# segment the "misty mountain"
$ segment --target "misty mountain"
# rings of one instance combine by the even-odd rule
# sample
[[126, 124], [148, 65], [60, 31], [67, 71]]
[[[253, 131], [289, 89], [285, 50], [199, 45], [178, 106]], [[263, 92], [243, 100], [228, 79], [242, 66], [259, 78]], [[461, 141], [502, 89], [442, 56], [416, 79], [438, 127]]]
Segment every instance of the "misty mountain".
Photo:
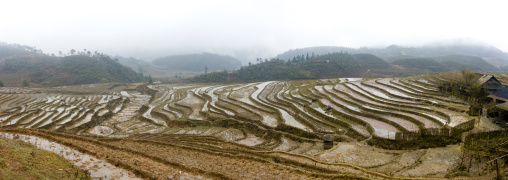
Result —
[[[508, 54], [494, 47], [486, 45], [466, 43], [453, 43], [449, 44], [437, 44], [418, 47], [405, 47], [394, 45], [389, 46], [385, 48], [353, 48], [329, 46], [312, 47], [290, 50], [279, 55], [276, 57], [283, 59], [291, 58], [298, 55], [307, 54], [324, 54], [334, 52], [365, 53], [375, 55], [389, 62], [399, 59], [403, 59], [408, 57], [419, 58], [431, 58], [454, 55], [476, 56], [495, 66], [504, 66], [508, 65]], [[459, 59], [446, 59], [449, 60], [454, 60], [459, 62], [463, 61], [461, 56], [451, 56]], [[487, 71], [498, 70], [490, 68], [486, 68]]]
[[392, 62], [393, 65], [397, 65], [403, 67], [407, 70], [410, 70], [417, 74], [435, 72], [442, 72], [455, 71], [460, 70], [466, 68], [472, 70], [476, 72], [488, 72], [499, 71], [499, 69], [488, 63], [481, 58], [473, 56], [457, 55], [449, 55], [447, 56], [441, 56], [433, 58], [422, 58], [416, 57], [404, 56], [404, 58], [400, 57]]
[[490, 72], [495, 71], [499, 71], [499, 69], [493, 65], [489, 63], [482, 58], [476, 56], [460, 55], [456, 54], [458, 55], [451, 55], [434, 57], [434, 59], [435, 59], [441, 62], [447, 62], [454, 61], [460, 64], [462, 64], [466, 66], [466, 68], [473, 69], [475, 68], [473, 67], [477, 67], [484, 71]]
[[153, 65], [149, 62], [144, 61], [131, 57], [128, 58], [120, 56], [115, 56], [114, 58], [118, 60], [119, 63], [125, 66], [129, 67], [139, 73], [141, 73], [139, 72], [145, 73], [147, 68]]
[[374, 78], [383, 77], [397, 77], [440, 72], [457, 71], [466, 68], [479, 72], [492, 71], [500, 71], [498, 69], [481, 58], [473, 56], [455, 55], [440, 56], [436, 58], [426, 58], [411, 56], [401, 56], [389, 63], [378, 57], [372, 54], [353, 54], [343, 49], [341, 52], [327, 53], [320, 55], [313, 53], [297, 55], [286, 60], [278, 58], [273, 58], [270, 60], [259, 61], [259, 63], [241, 67], [239, 70], [230, 72], [217, 72], [199, 75], [188, 80], [192, 82], [216, 82], [220, 83], [235, 82], [254, 82], [259, 81], [282, 80], [317, 79], [329, 78], [352, 77]]
[[24, 45], [14, 44], [10, 44], [2, 42], [0, 42], [0, 59], [3, 58], [16, 55], [21, 55], [34, 54], [40, 51], [33, 47], [28, 46]]
[[27, 81], [33, 84], [37, 84], [43, 86], [50, 86], [71, 85], [97, 83], [118, 82], [142, 82], [146, 78], [127, 67], [122, 65], [115, 60], [106, 55], [98, 53], [91, 55], [75, 55], [63, 57], [50, 56], [40, 53], [42, 52], [35, 53], [25, 49], [23, 46], [15, 47], [13, 51], [13, 46], [6, 47], [0, 45], [0, 52], [20, 52], [18, 53], [10, 53], [8, 57], [4, 57], [0, 58], [0, 80], [4, 82], [6, 86], [21, 86], [22, 81]]
[[376, 68], [383, 69], [390, 68], [391, 65], [383, 60], [373, 55], [367, 54], [329, 53], [318, 56], [314, 55], [299, 55], [288, 60], [274, 58], [270, 60], [262, 61], [256, 64], [241, 67], [239, 70], [234, 71], [229, 74], [226, 72], [217, 72], [200, 75], [190, 79], [189, 80], [193, 82], [250, 82], [276, 80], [318, 79], [323, 78], [350, 77], [360, 77], [372, 74], [367, 74], [371, 68]]
[[397, 65], [413, 70], [418, 71], [439, 72], [444, 72], [450, 70], [449, 68], [448, 68], [443, 64], [434, 59], [428, 58], [405, 58], [403, 59], [398, 59], [392, 62], [392, 64]]
[[230, 56], [208, 53], [202, 53], [200, 54], [195, 54], [177, 55], [164, 57], [156, 59], [151, 63], [157, 66], [163, 66], [173, 70], [182, 70], [187, 71], [204, 72], [206, 67], [208, 72], [227, 70], [233, 70], [238, 69], [241, 65], [240, 61]]

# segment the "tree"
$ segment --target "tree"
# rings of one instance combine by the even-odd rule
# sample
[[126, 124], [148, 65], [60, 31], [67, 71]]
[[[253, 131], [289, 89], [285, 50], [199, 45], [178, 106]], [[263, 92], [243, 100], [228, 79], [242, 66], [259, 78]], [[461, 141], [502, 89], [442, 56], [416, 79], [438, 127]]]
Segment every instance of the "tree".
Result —
[[77, 50], [71, 49], [70, 52], [71, 55], [75, 55], [74, 54], [76, 51]]
[[22, 86], [25, 87], [29, 87], [29, 85], [30, 83], [28, 79], [24, 79], [22, 82]]
[[153, 84], [153, 81], [151, 75], [149, 75], [148, 79], [149, 77], [148, 84]]
[[206, 74], [208, 70], [208, 69], [207, 65], [204, 66], [205, 74]]
[[62, 51], [59, 51], [59, 56], [63, 56], [63, 55]]
[[253, 64], [250, 62], [249, 61], [248, 66], [251, 66]]
[[472, 82], [475, 80], [476, 74], [470, 70], [465, 68], [461, 70], [461, 72], [463, 76], [464, 82], [465, 80], [466, 85], [471, 85], [475, 82]]
[[4, 87], [4, 84], [1, 80], [0, 83], [0, 87]]

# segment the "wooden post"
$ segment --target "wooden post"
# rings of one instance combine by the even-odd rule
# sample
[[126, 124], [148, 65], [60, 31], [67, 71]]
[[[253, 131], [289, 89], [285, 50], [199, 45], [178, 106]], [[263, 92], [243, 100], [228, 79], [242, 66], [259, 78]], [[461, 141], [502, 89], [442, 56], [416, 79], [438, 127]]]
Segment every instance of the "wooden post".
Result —
[[497, 173], [496, 180], [502, 180], [503, 178], [501, 175], [500, 168], [498, 164], [498, 160], [499, 160], [498, 158], [495, 162], [496, 168]]

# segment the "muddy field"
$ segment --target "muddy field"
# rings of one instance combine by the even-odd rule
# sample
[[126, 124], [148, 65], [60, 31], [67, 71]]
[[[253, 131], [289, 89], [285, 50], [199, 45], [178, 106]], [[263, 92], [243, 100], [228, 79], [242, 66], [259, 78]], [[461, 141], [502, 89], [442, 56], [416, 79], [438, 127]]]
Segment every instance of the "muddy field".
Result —
[[[105, 152], [137, 153], [145, 162], [169, 166], [167, 170], [161, 169], [168, 176], [177, 177], [174, 171], [185, 170], [189, 177], [228, 178], [238, 179], [275, 178], [276, 172], [286, 179], [339, 178], [347, 179], [352, 177], [388, 179], [409, 177], [442, 178], [455, 171], [464, 159], [459, 142], [428, 149], [398, 150], [383, 149], [372, 143], [382, 141], [403, 141], [406, 134], [416, 134], [433, 129], [444, 129], [455, 130], [476, 119], [466, 114], [469, 105], [453, 97], [441, 94], [432, 82], [432, 76], [420, 77], [372, 79], [350, 78], [283, 82], [277, 81], [243, 84], [215, 85], [191, 84], [180, 84], [128, 85], [108, 84], [31, 89], [25, 88], [0, 88], [0, 122], [3, 128], [13, 132], [28, 134], [24, 129], [42, 129], [33, 135], [69, 143], [74, 140], [57, 137], [49, 132], [62, 133], [85, 138], [74, 148], [83, 148], [87, 151], [92, 152], [85, 144], [111, 149]], [[141, 172], [160, 178], [153, 170], [141, 168], [138, 177], [152, 177]], [[323, 140], [325, 136], [333, 138], [333, 147], [326, 149]], [[136, 162], [130, 160], [123, 165], [129, 170], [137, 169]], [[178, 150], [160, 143], [176, 144], [182, 143]], [[239, 165], [253, 169], [234, 169]], [[240, 152], [232, 151], [233, 147], [244, 149]], [[143, 143], [154, 148], [144, 150]], [[157, 160], [158, 155], [166, 157], [164, 161]], [[412, 140], [418, 140], [419, 136], [411, 136]], [[179, 154], [172, 154], [165, 151], [175, 151]]]

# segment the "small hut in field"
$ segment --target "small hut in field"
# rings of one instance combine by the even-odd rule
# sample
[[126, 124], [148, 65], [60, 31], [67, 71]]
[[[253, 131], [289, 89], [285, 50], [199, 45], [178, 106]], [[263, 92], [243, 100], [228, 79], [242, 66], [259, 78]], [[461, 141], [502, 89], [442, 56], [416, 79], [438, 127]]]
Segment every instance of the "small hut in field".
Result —
[[326, 149], [324, 150], [329, 149], [333, 147], [333, 142], [335, 139], [336, 138], [332, 135], [324, 135], [322, 138], [324, 145], [324, 149]]

